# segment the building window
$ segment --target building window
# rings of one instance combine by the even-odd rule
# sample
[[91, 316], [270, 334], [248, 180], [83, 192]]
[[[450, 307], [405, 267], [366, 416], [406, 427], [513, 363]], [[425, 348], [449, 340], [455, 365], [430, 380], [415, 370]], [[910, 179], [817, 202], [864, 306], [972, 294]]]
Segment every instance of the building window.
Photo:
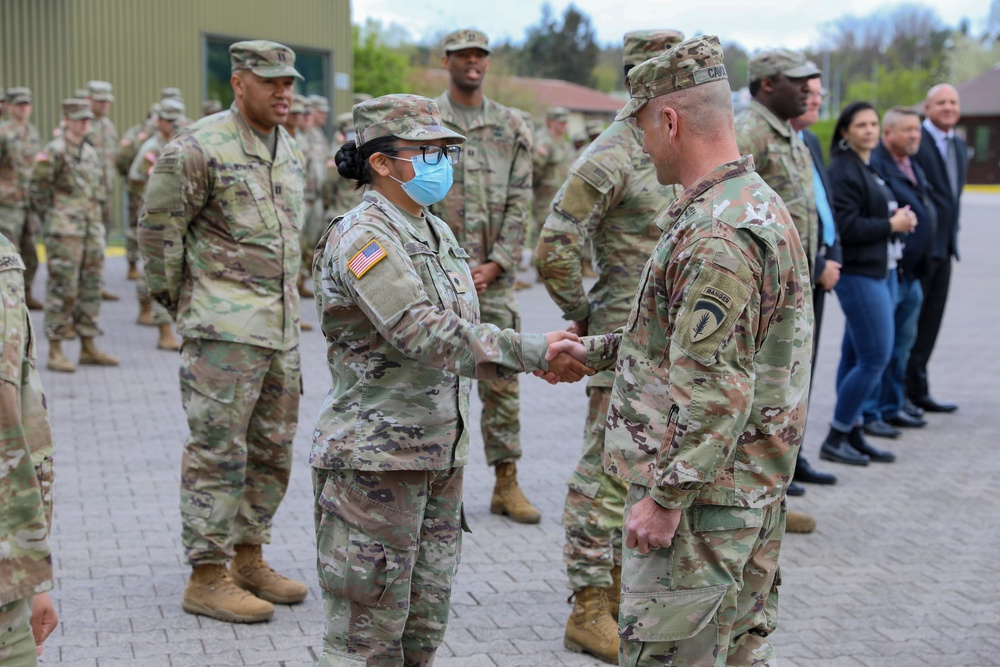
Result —
[[[228, 49], [230, 45], [241, 39], [237, 37], [205, 36], [205, 63], [204, 80], [205, 99], [218, 99], [226, 109], [233, 103], [234, 95], [230, 84], [231, 67]], [[287, 45], [296, 52], [296, 69], [305, 77], [304, 81], [296, 81], [295, 89], [297, 93], [306, 95], [315, 94], [323, 95], [329, 98], [330, 94], [327, 83], [330, 78], [327, 74], [330, 70], [330, 52], [320, 50], [300, 49], [292, 45]]]
[[986, 125], [977, 125], [974, 130], [973, 155], [973, 161], [977, 163], [985, 163], [989, 160], [990, 150], [991, 128]]

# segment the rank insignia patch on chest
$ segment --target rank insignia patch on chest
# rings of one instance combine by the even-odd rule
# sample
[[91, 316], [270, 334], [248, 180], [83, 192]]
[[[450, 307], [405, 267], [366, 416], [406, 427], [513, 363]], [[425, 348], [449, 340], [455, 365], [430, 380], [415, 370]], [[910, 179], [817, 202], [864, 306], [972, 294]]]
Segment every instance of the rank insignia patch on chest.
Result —
[[727, 312], [732, 303], [732, 299], [724, 292], [714, 287], [706, 287], [696, 303], [693, 313], [690, 335], [692, 344], [703, 340], [716, 331], [726, 319]]
[[387, 256], [385, 251], [382, 247], [376, 240], [372, 240], [353, 257], [348, 263], [348, 267], [355, 277], [359, 279], [380, 261]]

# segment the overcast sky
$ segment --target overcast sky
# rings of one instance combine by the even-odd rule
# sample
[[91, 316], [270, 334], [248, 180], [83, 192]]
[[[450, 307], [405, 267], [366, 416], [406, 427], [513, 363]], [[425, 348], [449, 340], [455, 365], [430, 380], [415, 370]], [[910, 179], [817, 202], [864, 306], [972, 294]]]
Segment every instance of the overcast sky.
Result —
[[[751, 50], [777, 46], [804, 48], [819, 41], [821, 24], [846, 14], [867, 15], [876, 7], [896, 5], [900, 0], [770, 0], [764, 3], [746, 2], [707, 2], [703, 0], [634, 0], [630, 3], [611, 0], [575, 0], [574, 5], [590, 17], [600, 44], [617, 43], [626, 31], [638, 29], [671, 28], [682, 30], [686, 35], [701, 33], [718, 35], [723, 41], [734, 41]], [[522, 41], [527, 27], [537, 23], [541, 15], [542, 2], [525, 0], [353, 0], [353, 22], [362, 23], [369, 18], [380, 20], [385, 25], [397, 24], [405, 27], [411, 40], [422, 41], [452, 29], [475, 27], [486, 31], [494, 42], [509, 38], [516, 42]], [[975, 35], [982, 31], [989, 9], [989, 0], [951, 0], [937, 3], [917, 2], [937, 8], [939, 15], [946, 24], [957, 25], [962, 17], [970, 18]], [[561, 18], [570, 0], [551, 0], [554, 14]]]

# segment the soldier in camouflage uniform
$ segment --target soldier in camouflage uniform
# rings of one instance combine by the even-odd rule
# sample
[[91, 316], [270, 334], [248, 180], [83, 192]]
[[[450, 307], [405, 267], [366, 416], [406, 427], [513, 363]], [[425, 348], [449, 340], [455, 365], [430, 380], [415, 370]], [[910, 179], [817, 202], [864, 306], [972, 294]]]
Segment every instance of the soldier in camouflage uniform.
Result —
[[308, 130], [310, 153], [309, 159], [311, 176], [315, 183], [316, 195], [308, 211], [301, 241], [303, 255], [302, 262], [303, 282], [301, 286], [303, 296], [311, 297], [311, 270], [313, 253], [329, 219], [324, 217], [325, 203], [323, 196], [323, 190], [329, 169], [327, 165], [330, 148], [330, 142], [325, 133], [326, 122], [329, 111], [329, 102], [321, 95], [309, 95], [307, 100], [312, 112], [312, 120]]
[[174, 317], [183, 340], [180, 377], [182, 401], [190, 429], [182, 464], [181, 485], [182, 542], [192, 570], [182, 605], [185, 611], [232, 622], [259, 622], [273, 616], [273, 602], [287, 604], [305, 599], [307, 587], [275, 573], [262, 558], [261, 545], [270, 541], [271, 522], [288, 485], [301, 382], [299, 351], [299, 297], [294, 285], [299, 269], [306, 159], [283, 127], [293, 98], [295, 53], [274, 41], [250, 41], [231, 44], [232, 84], [236, 100], [231, 110], [200, 119], [168, 144], [152, 168], [138, 232], [150, 293]]
[[557, 191], [566, 180], [572, 160], [571, 149], [566, 136], [569, 117], [569, 111], [563, 107], [554, 107], [547, 110], [545, 127], [535, 137], [533, 157], [532, 187], [533, 193], [533, 218], [526, 236], [526, 248], [531, 249], [535, 247], [540, 230], [549, 214], [551, 203]]
[[317, 418], [310, 458], [314, 476], [317, 564], [327, 621], [320, 667], [430, 665], [443, 638], [449, 614], [452, 579], [457, 568], [461, 541], [463, 468], [468, 459], [470, 378], [491, 379], [544, 368], [547, 345], [572, 334], [523, 334], [479, 321], [479, 309], [468, 257], [447, 225], [427, 208], [446, 194], [464, 137], [444, 126], [434, 101], [414, 95], [388, 95], [354, 106], [357, 141], [348, 141], [336, 157], [343, 176], [371, 186], [360, 205], [335, 221], [322, 239], [313, 270], [318, 311], [327, 344], [332, 387]]
[[[90, 81], [87, 88], [90, 105], [94, 118], [86, 138], [87, 142], [95, 148], [103, 166], [101, 173], [101, 220], [105, 228], [106, 237], [112, 233], [112, 214], [115, 192], [115, 158], [119, 142], [118, 132], [108, 116], [114, 98], [112, 84], [104, 81]], [[118, 296], [102, 289], [101, 294], [102, 299], [112, 301], [120, 300]]]
[[[524, 245], [525, 230], [530, 218], [532, 155], [531, 131], [517, 112], [483, 96], [482, 85], [489, 63], [488, 37], [477, 30], [460, 30], [445, 36], [442, 62], [450, 75], [450, 89], [437, 98], [445, 126], [467, 137], [464, 159], [455, 170], [454, 185], [446, 198], [433, 209], [449, 225], [462, 247], [468, 252], [483, 321], [504, 328], [520, 329], [520, 318], [514, 292], [516, 271]], [[481, 423], [487, 463], [495, 467], [496, 481], [491, 501], [491, 512], [505, 515], [518, 522], [538, 523], [541, 513], [526, 499], [517, 482], [516, 461], [521, 457], [518, 378], [509, 377], [477, 384], [483, 407]]]
[[115, 167], [119, 175], [125, 179], [128, 204], [128, 218], [125, 232], [126, 256], [128, 263], [127, 280], [138, 281], [141, 275], [138, 268], [139, 256], [137, 237], [137, 225], [142, 196], [142, 189], [137, 191], [129, 179], [129, 173], [131, 166], [144, 143], [157, 132], [157, 113], [159, 102], [153, 104], [147, 116], [142, 122], [130, 127], [122, 134], [115, 157]]
[[347, 112], [337, 116], [336, 120], [337, 128], [335, 136], [331, 143], [330, 152], [325, 161], [326, 171], [325, 176], [321, 189], [321, 193], [324, 209], [324, 225], [334, 218], [344, 215], [348, 211], [360, 204], [364, 189], [356, 189], [353, 182], [341, 176], [338, 171], [335, 157], [337, 152], [347, 141], [354, 140], [355, 135], [354, 130], [352, 112]]
[[48, 592], [53, 586], [52, 560], [48, 541], [52, 517], [53, 448], [45, 400], [36, 366], [34, 333], [26, 304], [23, 278], [24, 264], [15, 246], [4, 236], [0, 234], [0, 321], [4, 321], [0, 362], [0, 469], [0, 629], [0, 664], [21, 667], [32, 667], [37, 664], [36, 640], [39, 648], [58, 622]]
[[32, 297], [32, 286], [39, 262], [37, 252], [37, 218], [30, 213], [28, 190], [33, 161], [41, 145], [37, 130], [29, 121], [32, 110], [32, 97], [30, 89], [17, 87], [7, 90], [11, 112], [11, 119], [0, 124], [0, 231], [19, 249], [24, 265], [25, 301], [30, 309], [39, 310], [43, 305]]
[[221, 112], [223, 109], [222, 103], [217, 100], [211, 99], [203, 102], [201, 106], [202, 116], [203, 117], [215, 114]]
[[[307, 253], [304, 247], [307, 241], [305, 234], [312, 212], [319, 203], [319, 193], [320, 183], [315, 162], [315, 148], [312, 143], [313, 138], [310, 132], [312, 112], [306, 97], [301, 95], [295, 95], [285, 128], [294, 139], [304, 156], [306, 167], [304, 198], [304, 213], [305, 219], [300, 237], [300, 246], [303, 254], [301, 271], [297, 279], [297, 287], [300, 297], [312, 299], [313, 295], [305, 279], [305, 265], [311, 265], [311, 252]], [[302, 330], [312, 330], [312, 325], [307, 322], [301, 321]]]
[[589, 367], [617, 369], [606, 426], [606, 471], [631, 483], [626, 501], [620, 627], [620, 664], [628, 667], [673, 665], [708, 666], [777, 664], [767, 635], [775, 629], [777, 615], [778, 555], [785, 527], [785, 496], [805, 427], [813, 322], [809, 264], [792, 220], [777, 194], [753, 171], [753, 157], [740, 157], [732, 124], [731, 95], [718, 38], [709, 35], [689, 40], [631, 70], [632, 98], [617, 118], [636, 117], [660, 183], [679, 182], [686, 190], [656, 221], [663, 233], [645, 267], [627, 324], [616, 332], [586, 339]]
[[117, 359], [99, 350], [93, 342], [102, 332], [98, 325], [101, 302], [101, 275], [104, 263], [105, 235], [102, 214], [102, 202], [106, 200], [103, 182], [103, 164], [95, 149], [84, 140], [93, 115], [86, 100], [68, 99], [63, 102], [63, 135], [52, 140], [35, 157], [30, 186], [31, 207], [41, 220], [47, 254], [48, 276], [45, 306], [45, 332], [50, 345], [47, 367], [53, 371], [74, 372], [76, 367], [64, 356], [60, 343], [80, 336], [82, 344], [79, 361], [81, 365], [117, 366]]
[[[659, 184], [650, 158], [642, 152], [642, 136], [633, 118], [614, 123], [600, 134], [573, 165], [567, 179], [556, 194], [533, 259], [550, 294], [578, 334], [610, 332], [625, 324], [643, 267], [661, 234], [654, 220], [680, 194], [680, 186]], [[618, 657], [617, 619], [621, 569], [622, 514], [629, 484], [604, 472], [604, 432], [614, 375], [610, 369], [589, 378], [587, 392], [589, 401], [582, 456], [569, 480], [563, 520], [566, 536], [564, 554], [574, 606], [567, 625], [564, 643], [570, 650], [585, 651], [617, 665]], [[682, 42], [683, 34], [672, 30], [631, 31], [624, 36], [623, 57], [627, 88], [630, 69]], [[582, 278], [581, 261], [588, 238], [594, 240], [599, 279], [587, 294]]]
[[[129, 170], [128, 176], [130, 203], [133, 196], [137, 202], [137, 210], [142, 202], [147, 184], [156, 162], [164, 147], [181, 127], [185, 127], [185, 106], [178, 98], [167, 98], [157, 104], [157, 132], [142, 144]], [[163, 305], [151, 299], [145, 279], [138, 281], [137, 292], [140, 308], [137, 323], [142, 325], [157, 326], [159, 330], [156, 348], [168, 351], [180, 350], [180, 343], [173, 335], [172, 326], [173, 320]]]

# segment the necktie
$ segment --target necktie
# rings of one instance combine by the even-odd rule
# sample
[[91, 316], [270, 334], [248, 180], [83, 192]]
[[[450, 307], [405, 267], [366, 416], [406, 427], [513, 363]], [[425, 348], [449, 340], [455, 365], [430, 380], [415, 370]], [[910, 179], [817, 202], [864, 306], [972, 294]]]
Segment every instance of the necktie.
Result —
[[817, 210], [819, 216], [822, 229], [822, 236], [824, 244], [828, 247], [833, 246], [836, 238], [836, 234], [834, 218], [824, 186], [817, 167], [813, 162], [813, 179]]
[[949, 180], [953, 195], [956, 199], [959, 194], [958, 169], [958, 161], [954, 138], [947, 138], [946, 167]]

